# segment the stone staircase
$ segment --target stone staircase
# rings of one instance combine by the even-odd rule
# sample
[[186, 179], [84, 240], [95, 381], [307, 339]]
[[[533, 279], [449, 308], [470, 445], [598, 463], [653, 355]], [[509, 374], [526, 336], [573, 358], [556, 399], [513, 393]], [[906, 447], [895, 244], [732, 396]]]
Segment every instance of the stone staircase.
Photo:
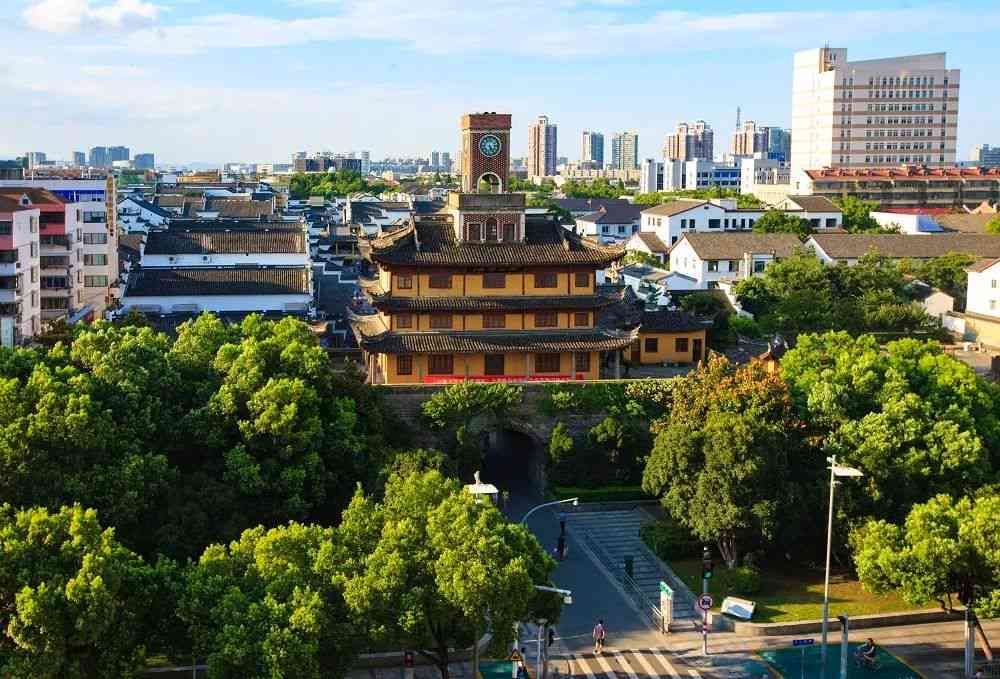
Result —
[[566, 527], [572, 534], [581, 538], [610, 573], [622, 582], [626, 556], [633, 559], [633, 581], [648, 604], [658, 607], [660, 599], [660, 580], [665, 582], [674, 590], [674, 623], [693, 622], [700, 617], [695, 608], [694, 596], [678, 577], [648, 549], [639, 534], [640, 527], [654, 521], [650, 515], [639, 509], [603, 511], [579, 511], [571, 514]]

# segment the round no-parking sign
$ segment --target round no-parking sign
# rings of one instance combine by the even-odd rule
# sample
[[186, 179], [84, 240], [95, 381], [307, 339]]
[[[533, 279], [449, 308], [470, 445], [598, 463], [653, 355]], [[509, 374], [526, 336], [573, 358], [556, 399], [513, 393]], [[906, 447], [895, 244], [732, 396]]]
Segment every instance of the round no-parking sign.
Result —
[[713, 598], [708, 594], [704, 594], [699, 597], [698, 601], [698, 605], [701, 610], [707, 611], [711, 609], [713, 605]]

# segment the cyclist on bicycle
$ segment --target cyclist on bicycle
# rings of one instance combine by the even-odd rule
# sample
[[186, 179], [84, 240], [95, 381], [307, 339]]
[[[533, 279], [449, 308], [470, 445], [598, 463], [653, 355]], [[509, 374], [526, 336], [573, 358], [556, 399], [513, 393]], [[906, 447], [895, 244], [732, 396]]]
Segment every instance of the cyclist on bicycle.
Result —
[[869, 667], [874, 665], [877, 651], [877, 647], [872, 638], [868, 638], [862, 646], [858, 648], [855, 655], [859, 662], [864, 664]]

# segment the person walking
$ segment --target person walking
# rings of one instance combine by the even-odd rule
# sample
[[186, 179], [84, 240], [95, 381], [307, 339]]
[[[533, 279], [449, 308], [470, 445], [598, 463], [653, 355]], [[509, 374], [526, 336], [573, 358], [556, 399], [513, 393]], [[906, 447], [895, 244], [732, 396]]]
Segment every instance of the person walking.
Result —
[[603, 652], [606, 636], [606, 630], [603, 624], [603, 620], [599, 619], [593, 630], [594, 648], [595, 654], [600, 654]]

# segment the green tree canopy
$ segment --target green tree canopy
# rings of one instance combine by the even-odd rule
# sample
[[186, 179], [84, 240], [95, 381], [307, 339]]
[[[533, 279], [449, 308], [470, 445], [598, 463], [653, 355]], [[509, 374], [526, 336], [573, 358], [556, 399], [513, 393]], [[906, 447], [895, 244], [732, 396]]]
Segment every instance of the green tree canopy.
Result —
[[0, 609], [3, 613], [3, 626], [0, 630], [0, 674], [11, 679], [99, 679], [105, 677], [136, 677], [144, 667], [147, 645], [161, 642], [160, 630], [175, 624], [169, 601], [165, 606], [162, 597], [172, 591], [167, 582], [177, 573], [168, 564], [152, 568], [116, 541], [113, 530], [101, 528], [95, 511], [73, 506], [52, 513], [43, 508], [16, 510], [7, 504], [0, 506]]
[[206, 658], [210, 676], [222, 679], [290, 677], [312, 678], [344, 676], [364, 642], [349, 614], [341, 592], [342, 580], [340, 569], [344, 560], [336, 529], [292, 523], [268, 530], [262, 527], [246, 530], [232, 545], [211, 545], [191, 570], [180, 607], [182, 619], [189, 625], [197, 656]]
[[797, 422], [786, 386], [778, 376], [768, 373], [760, 363], [736, 367], [723, 358], [714, 356], [702, 367], [675, 383], [672, 411], [653, 426], [657, 436], [643, 476], [643, 489], [659, 498], [672, 517], [701, 540], [714, 541], [731, 568], [749, 550], [770, 544], [779, 535], [779, 522], [786, 508], [793, 505], [797, 492], [790, 482], [790, 465], [802, 463], [795, 459]]
[[533, 590], [533, 584], [547, 584], [555, 564], [525, 527], [507, 522], [490, 503], [479, 504], [454, 481], [433, 470], [406, 476], [392, 475], [386, 485], [384, 498], [381, 502], [357, 492], [340, 525], [341, 538], [348, 553], [345, 598], [353, 613], [365, 621], [374, 640], [392, 640], [407, 648], [418, 649], [436, 665], [446, 679], [452, 648], [466, 647], [490, 625], [500, 639], [509, 634], [514, 622], [543, 614], [550, 622], [558, 620], [559, 598]]
[[994, 234], [1000, 234], [1000, 215], [995, 215], [987, 222], [986, 227], [986, 232]]
[[878, 209], [878, 203], [873, 201], [865, 201], [853, 196], [832, 199], [843, 212], [843, 228], [852, 233], [877, 232], [883, 231], [880, 225], [871, 217], [870, 213]]
[[758, 219], [754, 222], [753, 231], [760, 233], [792, 233], [804, 238], [813, 232], [807, 219], [792, 214], [773, 209], [768, 210]]

